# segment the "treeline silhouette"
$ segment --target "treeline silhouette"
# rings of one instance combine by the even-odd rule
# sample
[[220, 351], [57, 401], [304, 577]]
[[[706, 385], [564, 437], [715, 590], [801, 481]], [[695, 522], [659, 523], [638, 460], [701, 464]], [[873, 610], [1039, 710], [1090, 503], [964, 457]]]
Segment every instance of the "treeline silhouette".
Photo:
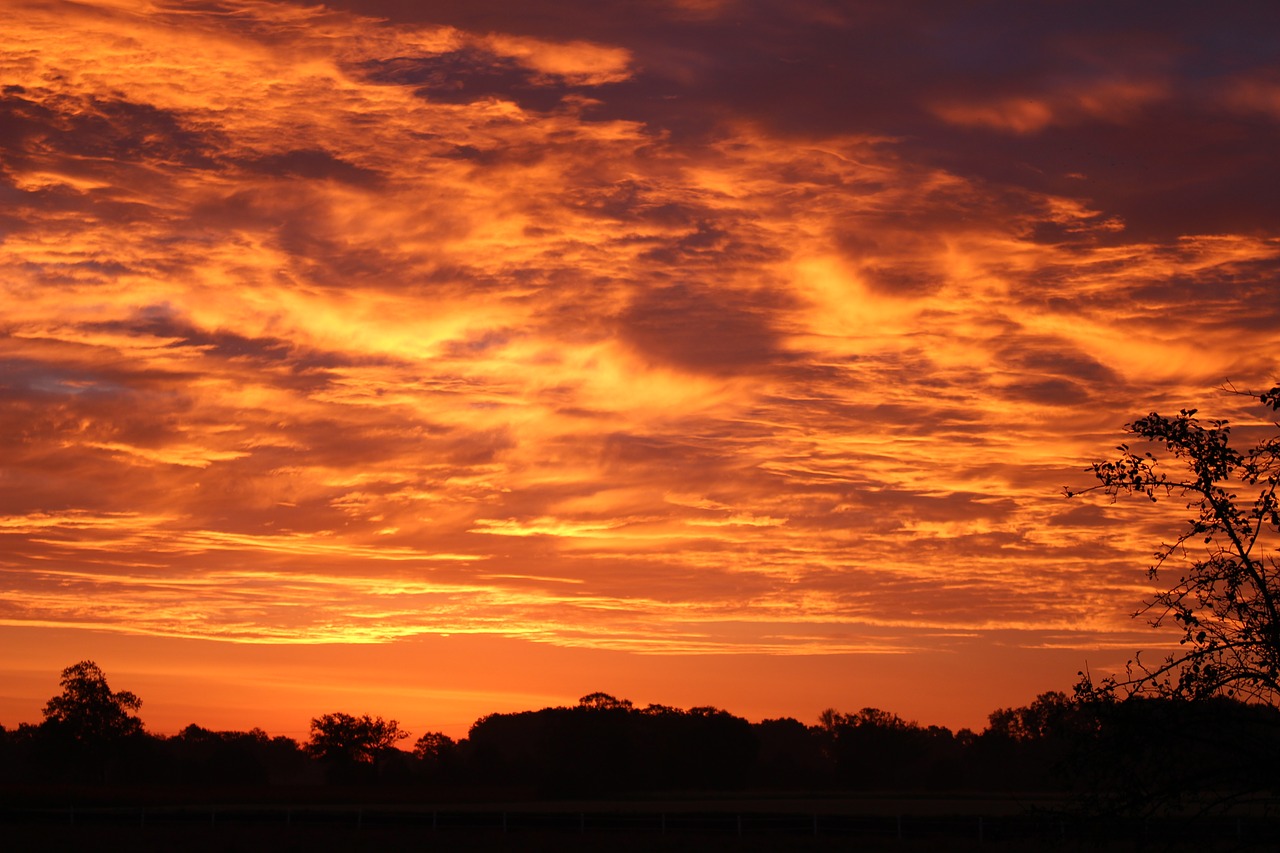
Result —
[[1110, 799], [1111, 808], [1210, 791], [1274, 791], [1279, 784], [1280, 710], [1223, 699], [1192, 702], [1148, 699], [1119, 702], [1082, 702], [1060, 692], [1043, 693], [1027, 706], [996, 710], [982, 732], [921, 725], [872, 707], [849, 714], [827, 710], [811, 725], [788, 717], [754, 723], [716, 707], [637, 706], [601, 692], [585, 696], [574, 706], [482, 716], [462, 741], [431, 731], [412, 741], [393, 719], [330, 713], [314, 719], [308, 742], [251, 731], [214, 731], [192, 724], [173, 736], [151, 735], [128, 712], [142, 704], [132, 693], [111, 694], [96, 666], [64, 676], [64, 695], [49, 702], [43, 722], [0, 731], [0, 781], [8, 786], [159, 786], [189, 788], [388, 789], [426, 788], [460, 797], [589, 798], [654, 792], [743, 791], [794, 792], [853, 791], [942, 792], [981, 791], [1059, 791]]

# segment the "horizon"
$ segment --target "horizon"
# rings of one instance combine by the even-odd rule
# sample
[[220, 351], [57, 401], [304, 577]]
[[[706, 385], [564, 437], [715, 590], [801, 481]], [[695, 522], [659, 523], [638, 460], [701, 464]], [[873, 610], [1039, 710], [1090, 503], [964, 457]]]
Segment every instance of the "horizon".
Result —
[[[445, 728], [426, 726], [410, 727], [393, 715], [383, 714], [367, 710], [331, 709], [323, 713], [341, 712], [359, 716], [364, 713], [399, 724], [409, 740], [434, 732], [442, 733], [457, 741], [467, 738], [471, 727], [491, 715], [506, 714], [536, 713], [541, 711], [580, 707], [585, 697], [604, 695], [622, 703], [630, 710], [641, 712], [650, 707], [669, 708], [684, 712], [701, 707], [711, 707], [747, 721], [754, 725], [770, 720], [789, 719], [797, 721], [810, 728], [820, 727], [822, 715], [828, 711], [851, 714], [870, 709], [888, 712], [910, 725], [926, 728], [939, 726], [957, 734], [967, 730], [979, 735], [989, 727], [990, 719], [984, 719], [981, 726], [950, 726], [898, 714], [891, 708], [864, 706], [856, 708], [825, 708], [808, 717], [793, 714], [751, 715], [742, 714], [733, 708], [693, 704], [682, 706], [660, 701], [634, 701], [626, 696], [610, 694], [606, 691], [589, 691], [574, 699], [524, 707], [484, 712], [460, 729], [447, 724]], [[146, 734], [164, 738], [176, 736], [190, 725], [211, 731], [234, 732], [262, 731], [270, 737], [286, 736], [304, 745], [312, 733], [311, 727], [300, 729], [270, 730], [260, 725], [245, 725], [233, 728], [221, 728], [202, 724], [196, 720], [161, 730], [146, 723], [146, 697], [139, 695], [142, 707], [131, 714], [141, 720]], [[127, 690], [132, 693], [138, 692], [114, 683], [109, 673], [103, 672], [113, 692]], [[1044, 691], [1015, 707], [1025, 707], [1050, 691]], [[0, 724], [3, 730], [14, 731], [18, 726]], [[38, 725], [37, 720], [21, 720], [22, 724]], [[987, 714], [1006, 709], [993, 707]], [[318, 711], [312, 718], [318, 718], [323, 715]], [[51, 697], [62, 690], [59, 686]], [[86, 662], [97, 665], [95, 660]]]
[[1178, 637], [1130, 617], [1155, 586], [1145, 577], [1154, 549], [1178, 534], [1182, 507], [1062, 495], [1091, 485], [1090, 463], [1110, 457], [1133, 418], [1187, 408], [1230, 419], [1243, 441], [1272, 423], [1243, 395], [1280, 379], [1280, 84], [1274, 72], [1280, 6], [1258, 2], [1164, 4], [1160, 16], [1092, 1], [1034, 9], [1006, 0], [980, 4], [725, 0], [469, 2], [229, 0], [14, 0], [0, 57], [0, 436], [0, 725], [35, 722], [63, 667], [93, 658], [116, 688], [138, 693], [149, 728], [292, 731], [324, 712], [370, 713], [450, 735], [485, 713], [564, 703], [598, 690], [642, 704], [713, 705], [754, 720], [877, 707], [923, 723], [980, 731], [989, 712], [1073, 686], [1077, 672], [1116, 673], [1140, 650], [1157, 659]]

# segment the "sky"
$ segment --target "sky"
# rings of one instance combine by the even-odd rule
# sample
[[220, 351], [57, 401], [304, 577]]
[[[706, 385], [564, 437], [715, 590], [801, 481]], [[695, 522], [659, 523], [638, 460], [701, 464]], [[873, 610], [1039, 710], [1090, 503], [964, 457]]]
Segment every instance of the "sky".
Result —
[[911, 2], [780, 0], [338, 0], [325, 6], [269, 0], [1, 0], [0, 106], [0, 725], [37, 721], [63, 667], [93, 658], [116, 688], [139, 693], [149, 730], [173, 733], [188, 723], [305, 737], [309, 718], [336, 711], [394, 716], [408, 731], [462, 734], [479, 715], [568, 703], [599, 690], [643, 704], [713, 705], [756, 719], [878, 706], [924, 723], [981, 729], [990, 711], [1071, 686], [1081, 668], [1104, 673], [1169, 639], [1130, 617], [1151, 588], [1145, 572], [1156, 545], [1176, 534], [1185, 510], [1062, 496], [1091, 482], [1087, 465], [1112, 453], [1128, 420], [1191, 406], [1257, 429], [1264, 416], [1221, 388], [1267, 388], [1276, 381], [1280, 334], [1280, 6], [1267, 2]]

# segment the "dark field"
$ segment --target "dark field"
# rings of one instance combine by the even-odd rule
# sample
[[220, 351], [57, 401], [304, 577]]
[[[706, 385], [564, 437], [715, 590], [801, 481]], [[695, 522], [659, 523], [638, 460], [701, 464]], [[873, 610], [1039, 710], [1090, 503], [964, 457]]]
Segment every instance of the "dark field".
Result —
[[1235, 816], [1108, 820], [1070, 815], [1053, 797], [858, 795], [848, 797], [719, 799], [714, 798], [506, 804], [322, 803], [111, 805], [56, 807], [47, 804], [0, 808], [0, 825], [6, 850], [23, 851], [377, 851], [725, 851], [972, 851], [1275, 850], [1280, 836], [1280, 821], [1246, 810]]

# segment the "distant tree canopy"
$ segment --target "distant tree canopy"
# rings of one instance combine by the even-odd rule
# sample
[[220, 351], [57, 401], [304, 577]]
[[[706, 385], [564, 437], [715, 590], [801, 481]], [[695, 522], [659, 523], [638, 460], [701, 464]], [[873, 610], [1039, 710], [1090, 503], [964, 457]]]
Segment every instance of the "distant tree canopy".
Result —
[[397, 742], [408, 737], [409, 733], [401, 729], [397, 721], [368, 715], [355, 716], [343, 713], [330, 713], [311, 719], [310, 738], [305, 750], [315, 757], [326, 760], [358, 764], [372, 763], [381, 754], [394, 748]]
[[193, 724], [169, 737], [147, 734], [132, 713], [142, 704], [132, 693], [111, 691], [97, 666], [84, 661], [63, 671], [63, 693], [49, 702], [44, 723], [0, 731], [0, 783], [15, 784], [216, 786], [418, 786], [454, 797], [616, 797], [633, 793], [750, 790], [771, 791], [1053, 791], [1103, 792], [1106, 808], [1135, 810], [1197, 792], [1277, 791], [1275, 768], [1280, 760], [1280, 708], [1222, 697], [1191, 702], [1139, 697], [1125, 703], [1048, 691], [1026, 706], [995, 710], [982, 734], [921, 725], [872, 706], [849, 714], [830, 708], [811, 726], [790, 718], [751, 722], [713, 706], [637, 705], [604, 693], [587, 694], [575, 705], [484, 716], [458, 741], [436, 731], [421, 735], [409, 751], [397, 745], [410, 736], [394, 721], [371, 715], [327, 714], [314, 718], [307, 745], [261, 731], [214, 731]]
[[128, 712], [140, 710], [142, 701], [130, 691], [112, 692], [101, 669], [92, 661], [85, 660], [66, 668], [61, 673], [62, 693], [48, 700], [43, 712], [45, 726], [84, 744], [101, 743], [140, 733], [142, 729], [142, 720]]
[[656, 705], [637, 710], [630, 701], [595, 692], [581, 698], [576, 706], [483, 717], [472, 726], [468, 741], [477, 773], [573, 796], [600, 790], [629, 790], [653, 788], [738, 788], [747, 782], [757, 746], [750, 722], [713, 707], [699, 707], [688, 711]]
[[853, 788], [877, 788], [914, 789], [932, 787], [959, 786], [962, 776], [960, 764], [963, 742], [957, 740], [950, 730], [940, 727], [922, 727], [885, 710], [869, 707], [852, 714], [842, 714], [833, 709], [826, 710], [818, 717], [824, 752], [832, 762], [836, 779], [843, 786]]
[[620, 700], [609, 694], [601, 692], [596, 692], [584, 696], [579, 699], [578, 708], [594, 710], [607, 710], [630, 711], [634, 707], [629, 700]]
[[304, 775], [296, 772], [302, 762], [309, 763], [292, 739], [285, 737], [273, 738], [257, 727], [248, 731], [214, 731], [192, 724], [165, 741], [165, 751], [172, 764], [170, 771], [174, 779], [190, 784], [268, 784], [275, 778]]
[[1050, 691], [1039, 695], [1030, 705], [1014, 708], [1000, 709], [989, 714], [988, 734], [1017, 742], [1027, 742], [1062, 736], [1075, 732], [1090, 732], [1096, 727], [1096, 722], [1089, 710], [1062, 691]]
[[[1108, 678], [1096, 686], [1084, 675], [1080, 688], [1085, 695], [1113, 695], [1117, 690], [1180, 698], [1237, 697], [1280, 706], [1280, 505], [1276, 497], [1280, 479], [1280, 425], [1271, 420], [1272, 427], [1243, 450], [1234, 445], [1231, 428], [1224, 419], [1199, 420], [1195, 409], [1184, 409], [1173, 418], [1152, 413], [1125, 426], [1128, 433], [1149, 447], [1164, 448], [1164, 459], [1147, 449], [1119, 445], [1120, 457], [1091, 466], [1099, 485], [1069, 495], [1099, 490], [1114, 500], [1120, 495], [1141, 495], [1153, 502], [1172, 498], [1193, 512], [1171, 544], [1162, 544], [1148, 573], [1151, 580], [1177, 576], [1140, 609], [1156, 627], [1170, 622], [1183, 631], [1179, 650], [1150, 666], [1139, 658], [1131, 661], [1126, 676]], [[1273, 413], [1280, 409], [1280, 385], [1252, 397]]]

